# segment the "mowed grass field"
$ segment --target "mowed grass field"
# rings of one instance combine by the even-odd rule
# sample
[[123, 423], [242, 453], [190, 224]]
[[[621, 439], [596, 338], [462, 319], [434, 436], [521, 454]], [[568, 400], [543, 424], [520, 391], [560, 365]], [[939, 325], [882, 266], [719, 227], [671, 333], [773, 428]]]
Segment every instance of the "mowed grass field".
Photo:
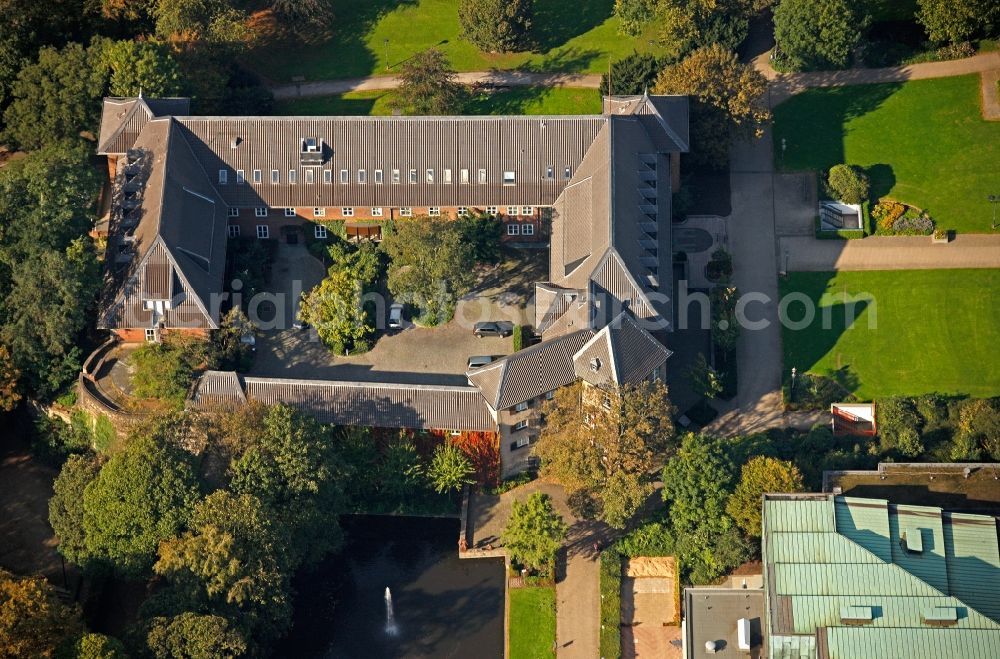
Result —
[[[578, 88], [542, 88], [522, 87], [476, 96], [466, 109], [466, 114], [490, 115], [501, 114], [550, 115], [567, 114], [599, 114], [601, 110], [601, 100], [598, 90]], [[344, 115], [348, 116], [371, 115], [391, 115], [390, 91], [362, 91], [337, 95], [295, 99], [276, 102], [275, 114], [304, 116], [313, 115]]]
[[[1000, 396], [1000, 270], [925, 270], [822, 273], [792, 273], [780, 282], [782, 297], [794, 292], [805, 293], [817, 306], [816, 317], [805, 330], [782, 329], [785, 374], [792, 368], [837, 377], [862, 400], [894, 395], [914, 395], [933, 392], [979, 396]], [[856, 302], [854, 323], [847, 327], [844, 291]], [[797, 302], [788, 305], [788, 315], [794, 322], [803, 319], [803, 305]], [[823, 330], [824, 307], [833, 321]]]
[[245, 64], [274, 82], [288, 82], [295, 76], [304, 76], [308, 80], [348, 78], [391, 73], [404, 61], [416, 53], [431, 47], [443, 50], [456, 70], [467, 71], [520, 68], [539, 71], [580, 72], [607, 71], [609, 57], [616, 60], [634, 51], [660, 53], [660, 48], [649, 42], [656, 41], [655, 27], [650, 27], [650, 34], [632, 38], [618, 34], [619, 21], [612, 16], [614, 0], [535, 0], [532, 26], [536, 45], [532, 52], [501, 54], [482, 53], [470, 43], [460, 38], [461, 30], [458, 17], [458, 0], [339, 0], [333, 3], [334, 18], [329, 36], [322, 43], [280, 42], [261, 47], [248, 58]]
[[[784, 170], [825, 169], [842, 161], [867, 168], [871, 177], [873, 197], [889, 197], [927, 210], [941, 228], [972, 233], [990, 233], [992, 210], [986, 196], [1000, 193], [1000, 122], [985, 122], [980, 111], [980, 76], [974, 75], [909, 82], [807, 90], [774, 108], [774, 150], [777, 167]], [[782, 156], [782, 139], [786, 148]]]
[[552, 647], [556, 637], [556, 618], [555, 589], [551, 587], [527, 587], [509, 589], [510, 604], [509, 639], [510, 659], [550, 659], [556, 657]]

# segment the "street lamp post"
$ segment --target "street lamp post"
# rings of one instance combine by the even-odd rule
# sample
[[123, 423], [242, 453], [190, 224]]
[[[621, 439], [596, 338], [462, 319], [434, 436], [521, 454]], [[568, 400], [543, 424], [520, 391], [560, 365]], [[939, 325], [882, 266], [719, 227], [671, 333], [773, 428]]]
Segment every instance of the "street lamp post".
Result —
[[997, 226], [997, 203], [1000, 202], [1000, 195], [988, 195], [987, 199], [991, 202], [993, 209], [993, 217], [991, 226], [991, 230], [996, 230]]
[[385, 37], [384, 41], [385, 55], [385, 67], [387, 71], [390, 69], [389, 54], [388, 46], [389, 44], [389, 39]]

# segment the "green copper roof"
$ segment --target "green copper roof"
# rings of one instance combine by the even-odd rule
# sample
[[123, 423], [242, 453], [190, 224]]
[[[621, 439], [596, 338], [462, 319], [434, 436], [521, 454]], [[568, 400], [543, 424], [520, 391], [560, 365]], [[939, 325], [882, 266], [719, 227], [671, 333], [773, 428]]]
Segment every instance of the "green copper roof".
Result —
[[884, 500], [822, 495], [765, 495], [763, 553], [770, 657], [784, 659], [823, 656], [835, 659], [878, 657], [1000, 657], [1000, 556], [996, 520], [990, 516], [946, 513], [935, 507], [893, 505]]

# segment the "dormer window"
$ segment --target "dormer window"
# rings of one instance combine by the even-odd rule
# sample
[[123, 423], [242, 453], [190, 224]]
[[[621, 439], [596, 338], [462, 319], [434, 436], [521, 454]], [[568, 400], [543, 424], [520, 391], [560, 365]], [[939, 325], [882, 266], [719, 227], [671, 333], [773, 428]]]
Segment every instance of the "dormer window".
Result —
[[322, 138], [314, 137], [307, 137], [300, 140], [300, 165], [309, 166], [321, 165], [323, 161], [323, 142]]
[[514, 171], [505, 171], [503, 174], [503, 185], [508, 186], [512, 186], [516, 184], [516, 175]]
[[245, 171], [241, 169], [242, 170], [237, 170], [236, 175], [236, 183], [240, 185], [245, 184]]
[[218, 181], [220, 185], [226, 185], [228, 180], [228, 171], [225, 169], [219, 169], [218, 172]]

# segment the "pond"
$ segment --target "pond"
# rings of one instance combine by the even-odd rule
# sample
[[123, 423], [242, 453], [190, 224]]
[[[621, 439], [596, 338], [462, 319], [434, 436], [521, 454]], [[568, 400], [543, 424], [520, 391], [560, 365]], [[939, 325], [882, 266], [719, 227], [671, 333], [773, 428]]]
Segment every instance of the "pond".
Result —
[[459, 559], [457, 549], [458, 519], [374, 516], [352, 516], [343, 518], [346, 540], [343, 552], [311, 572], [296, 576], [293, 628], [276, 653], [283, 657], [320, 657], [327, 659], [491, 658], [503, 656], [504, 572], [502, 559]]

